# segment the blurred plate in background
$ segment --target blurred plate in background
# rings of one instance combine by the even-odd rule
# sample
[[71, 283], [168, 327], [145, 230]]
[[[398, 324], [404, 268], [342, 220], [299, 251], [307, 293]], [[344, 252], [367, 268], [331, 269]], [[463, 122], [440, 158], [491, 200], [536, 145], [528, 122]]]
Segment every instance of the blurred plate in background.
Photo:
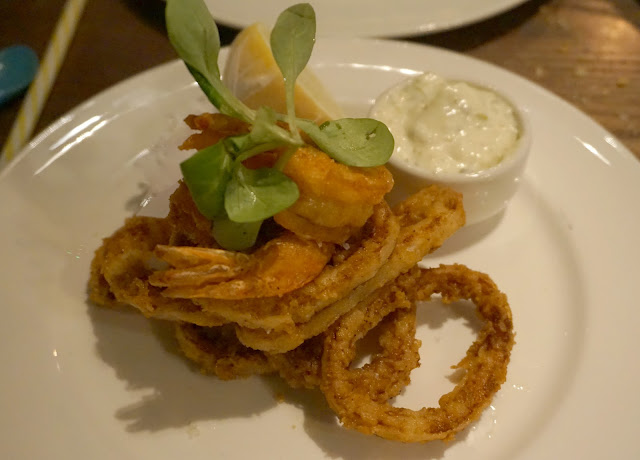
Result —
[[[525, 0], [354, 0], [323, 0], [318, 2], [310, 1], [316, 12], [318, 36], [357, 37], [394, 37], [426, 34], [451, 29], [491, 17], [525, 2]], [[291, 0], [237, 0], [233, 1], [213, 0], [204, 0], [215, 19], [225, 24], [239, 29], [256, 22], [263, 22], [268, 25], [273, 24], [280, 12], [295, 3]]]

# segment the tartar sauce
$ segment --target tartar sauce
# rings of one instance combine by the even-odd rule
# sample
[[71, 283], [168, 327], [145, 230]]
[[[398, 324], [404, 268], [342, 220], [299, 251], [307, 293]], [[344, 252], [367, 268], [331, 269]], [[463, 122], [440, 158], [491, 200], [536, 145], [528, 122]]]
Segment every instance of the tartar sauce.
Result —
[[371, 115], [386, 124], [394, 136], [396, 147], [393, 155], [409, 164], [439, 174], [478, 173], [497, 165], [515, 151], [520, 133], [520, 125], [513, 106], [501, 96], [492, 90], [461, 81], [451, 81], [432, 73], [425, 73], [412, 78], [389, 90], [377, 100]]

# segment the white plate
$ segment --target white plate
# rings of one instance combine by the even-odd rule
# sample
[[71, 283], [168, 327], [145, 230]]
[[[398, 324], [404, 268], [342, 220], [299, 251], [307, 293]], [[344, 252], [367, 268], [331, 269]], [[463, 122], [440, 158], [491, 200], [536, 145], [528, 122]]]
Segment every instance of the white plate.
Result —
[[[525, 2], [525, 0], [350, 0], [324, 0], [311, 3], [316, 11], [318, 36], [350, 37], [379, 37], [406, 36], [431, 33], [454, 28], [485, 19], [503, 12]], [[290, 0], [246, 0], [240, 1], [204, 0], [213, 16], [222, 23], [239, 28], [247, 26], [259, 20], [269, 25], [274, 23], [279, 13], [293, 4]]]
[[[13, 459], [256, 458], [561, 459], [639, 458], [640, 448], [636, 438], [640, 419], [640, 361], [634, 355], [640, 344], [640, 317], [635, 290], [638, 281], [640, 164], [615, 138], [565, 102], [519, 77], [471, 58], [431, 48], [386, 41], [320, 39], [311, 62], [316, 72], [352, 115], [366, 114], [375, 96], [404, 76], [421, 69], [493, 82], [529, 113], [533, 128], [533, 150], [521, 188], [502, 218], [458, 233], [426, 263], [459, 262], [490, 274], [511, 299], [517, 337], [507, 381], [484, 415], [450, 444], [403, 445], [365, 436], [340, 428], [318, 392], [289, 391], [275, 378], [222, 382], [199, 374], [177, 353], [166, 324], [147, 321], [138, 314], [117, 312], [90, 306], [86, 301], [86, 284], [93, 251], [139, 205], [155, 161], [171, 159], [176, 149], [149, 148], [164, 138], [186, 114], [209, 107], [180, 63], [171, 63], [139, 75], [91, 99], [46, 130], [0, 176], [0, 272], [1, 288], [0, 357], [3, 373], [0, 385], [0, 457]], [[462, 306], [449, 311], [434, 305], [421, 309], [419, 335], [423, 339], [422, 362], [401, 402], [411, 405], [433, 404], [452, 385], [445, 377], [472, 340], [473, 316]]]

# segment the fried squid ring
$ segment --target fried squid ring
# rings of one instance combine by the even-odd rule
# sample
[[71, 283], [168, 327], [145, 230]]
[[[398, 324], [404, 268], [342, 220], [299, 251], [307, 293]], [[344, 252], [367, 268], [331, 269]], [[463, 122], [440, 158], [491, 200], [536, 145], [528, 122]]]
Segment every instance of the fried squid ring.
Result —
[[288, 351], [298, 346], [306, 340], [324, 331], [341, 316], [353, 308], [375, 290], [383, 286], [414, 266], [426, 255], [438, 248], [450, 236], [465, 223], [465, 217], [462, 201], [462, 195], [448, 188], [432, 185], [413, 195], [394, 209], [394, 214], [401, 223], [400, 233], [395, 247], [391, 255], [372, 278], [352, 289], [350, 293], [334, 302], [312, 310], [300, 308], [297, 313], [307, 313], [293, 318], [296, 322], [295, 326], [280, 330], [270, 330], [237, 327], [237, 334], [240, 341], [249, 347], [264, 350], [271, 353], [280, 353]]
[[[277, 373], [293, 388], [318, 388], [321, 382], [321, 363], [325, 337], [323, 333], [306, 341], [300, 346], [286, 353], [278, 354], [269, 354], [243, 346], [236, 338], [232, 328], [225, 326], [208, 328], [186, 323], [176, 323], [176, 337], [179, 345], [186, 357], [197, 364], [203, 373], [216, 375], [223, 380], [243, 378], [253, 375]], [[396, 310], [383, 318], [377, 330], [377, 341], [380, 350], [373, 354], [371, 362], [358, 369], [354, 370], [362, 381], [366, 381], [368, 394], [373, 400], [384, 401], [397, 395], [410, 382], [410, 372], [419, 365], [419, 351], [420, 342], [414, 339], [416, 323], [415, 307], [410, 304], [405, 296], [400, 291], [395, 297], [387, 296], [385, 303], [387, 311]]]
[[394, 407], [385, 401], [377, 401], [369, 396], [365, 379], [348, 368], [355, 354], [355, 344], [383, 312], [384, 306], [376, 306], [379, 297], [377, 292], [340, 319], [326, 334], [322, 364], [322, 379], [321, 388], [331, 408], [337, 413], [343, 425], [366, 434], [374, 434], [387, 439], [405, 442], [424, 442], [434, 440], [450, 440], [461, 430], [477, 419], [506, 379], [507, 366], [514, 341], [511, 311], [505, 296], [487, 275], [473, 271], [460, 264], [429, 269], [418, 269], [400, 277], [396, 282], [405, 285], [404, 290], [413, 302], [430, 299], [433, 294], [441, 294], [444, 302], [448, 303], [463, 299], [471, 300], [476, 306], [480, 317], [484, 320], [484, 326], [462, 360], [454, 368], [464, 369], [465, 374], [452, 391], [441, 397], [437, 408], [423, 408], [417, 411]]
[[203, 373], [215, 375], [222, 380], [228, 380], [276, 372], [275, 368], [262, 352], [245, 347], [236, 338], [234, 329], [228, 325], [219, 327], [209, 328], [202, 327], [187, 323], [176, 323], [175, 334], [180, 348], [186, 357], [197, 364]]
[[296, 349], [284, 354], [272, 355], [246, 347], [237, 340], [234, 330], [230, 325], [219, 327], [203, 327], [192, 324], [177, 322], [176, 327], [176, 338], [181, 349], [186, 357], [198, 365], [202, 373], [214, 375], [223, 380], [245, 378], [254, 375], [269, 374], [279, 372], [284, 380], [291, 386], [295, 388], [317, 388], [320, 384], [320, 366], [324, 340], [323, 336], [316, 337], [306, 342]]
[[171, 228], [171, 235], [167, 244], [174, 246], [197, 246], [214, 248], [219, 247], [213, 238], [211, 230], [212, 226], [210, 221], [201, 214], [192, 198], [189, 190], [184, 181], [180, 180], [178, 186], [171, 196], [169, 202], [169, 212], [166, 219]]
[[102, 246], [96, 250], [91, 266], [91, 275], [89, 283], [89, 299], [99, 305], [110, 307], [130, 305], [138, 309], [146, 317], [166, 318], [168, 316], [177, 315], [185, 321], [192, 322], [197, 318], [200, 323], [207, 326], [217, 326], [227, 322], [224, 318], [213, 313], [202, 313], [201, 308], [188, 299], [173, 299], [162, 296], [162, 289], [152, 286], [147, 279], [155, 270], [154, 263], [154, 248], [158, 245], [166, 244], [170, 237], [171, 227], [165, 219], [138, 216], [127, 219], [124, 225], [109, 237], [104, 239]]
[[[406, 296], [400, 295], [393, 298], [386, 298], [389, 310], [395, 310], [381, 321], [377, 329], [377, 351], [371, 355], [371, 361], [360, 368], [354, 370], [362, 381], [367, 381], [367, 392], [373, 400], [384, 401], [399, 394], [410, 381], [410, 372], [419, 366], [419, 352], [420, 342], [415, 340], [416, 316], [415, 307], [408, 302]], [[321, 334], [307, 340], [300, 346], [288, 352], [280, 354], [266, 354], [281, 376], [291, 387], [315, 388], [321, 385], [321, 360], [324, 347], [325, 335]]]

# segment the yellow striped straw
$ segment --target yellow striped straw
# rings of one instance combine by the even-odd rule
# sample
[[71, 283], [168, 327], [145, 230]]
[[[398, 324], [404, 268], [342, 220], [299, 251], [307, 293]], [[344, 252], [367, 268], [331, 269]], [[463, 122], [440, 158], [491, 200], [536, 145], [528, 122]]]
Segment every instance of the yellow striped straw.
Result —
[[57, 23], [36, 76], [29, 88], [3, 149], [1, 159], [6, 165], [14, 156], [30, 138], [64, 59], [70, 42], [73, 36], [80, 17], [83, 11], [87, 0], [68, 0], [65, 4], [61, 15]]

